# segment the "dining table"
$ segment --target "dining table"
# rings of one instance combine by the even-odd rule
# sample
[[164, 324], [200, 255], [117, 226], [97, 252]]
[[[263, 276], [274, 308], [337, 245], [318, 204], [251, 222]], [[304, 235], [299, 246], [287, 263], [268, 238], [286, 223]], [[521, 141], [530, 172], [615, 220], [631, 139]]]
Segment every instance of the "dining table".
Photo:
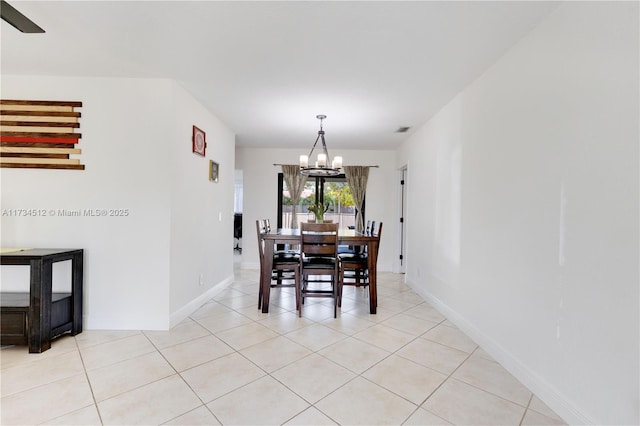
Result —
[[[301, 237], [299, 229], [287, 228], [280, 228], [261, 234], [261, 237], [264, 242], [264, 267], [261, 274], [260, 283], [262, 290], [262, 312], [268, 314], [271, 283], [271, 273], [273, 265], [274, 252], [276, 245], [299, 245]], [[377, 264], [378, 252], [380, 240], [379, 236], [366, 232], [362, 232], [352, 229], [339, 229], [338, 238], [340, 245], [357, 246], [367, 246], [367, 253], [369, 277], [369, 296], [370, 314], [376, 314], [377, 304]]]

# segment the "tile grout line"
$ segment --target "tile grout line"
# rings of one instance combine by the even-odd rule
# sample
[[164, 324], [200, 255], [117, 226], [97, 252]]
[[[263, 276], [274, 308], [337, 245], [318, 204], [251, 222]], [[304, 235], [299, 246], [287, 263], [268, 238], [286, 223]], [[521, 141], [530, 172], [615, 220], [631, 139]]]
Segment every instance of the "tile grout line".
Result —
[[105, 424], [104, 423], [95, 395], [93, 388], [87, 369], [82, 352], [78, 344], [76, 337], [74, 335], [74, 342], [80, 358], [85, 376], [90, 390], [93, 401], [93, 404], [98, 415], [101, 425]]
[[531, 394], [528, 401], [522, 416], [520, 422], [519, 421], [519, 426], [522, 426], [522, 424], [524, 420], [529, 409], [529, 407], [533, 399], [533, 393], [531, 393]]
[[[165, 361], [172, 368], [175, 373], [180, 379], [191, 391], [202, 403], [203, 407], [208, 410], [219, 423], [222, 424], [215, 414], [207, 407], [207, 403], [204, 402], [200, 396], [185, 379], [179, 371], [175, 367], [165, 356], [162, 352], [157, 346], [143, 331], [143, 332], [152, 345], [156, 351]], [[180, 414], [162, 423], [165, 424], [195, 410], [200, 407], [196, 407], [196, 408]], [[167, 376], [154, 381], [147, 384], [143, 386], [163, 380], [171, 376]], [[191, 342], [199, 338], [195, 338], [181, 343]], [[197, 323], [197, 322], [189, 317], [188, 318]], [[178, 346], [177, 345], [167, 346], [169, 347]], [[209, 330], [206, 331], [213, 335]], [[188, 369], [184, 371], [188, 371]]]

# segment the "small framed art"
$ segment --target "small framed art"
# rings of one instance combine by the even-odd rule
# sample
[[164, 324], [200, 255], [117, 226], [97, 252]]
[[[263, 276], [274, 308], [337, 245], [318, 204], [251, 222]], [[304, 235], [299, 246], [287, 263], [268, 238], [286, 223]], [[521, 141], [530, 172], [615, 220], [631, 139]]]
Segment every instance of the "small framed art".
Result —
[[219, 165], [218, 163], [211, 160], [209, 162], [209, 180], [217, 183], [219, 180]]
[[205, 157], [206, 145], [206, 136], [205, 132], [194, 125], [193, 127], [192, 142], [192, 152]]

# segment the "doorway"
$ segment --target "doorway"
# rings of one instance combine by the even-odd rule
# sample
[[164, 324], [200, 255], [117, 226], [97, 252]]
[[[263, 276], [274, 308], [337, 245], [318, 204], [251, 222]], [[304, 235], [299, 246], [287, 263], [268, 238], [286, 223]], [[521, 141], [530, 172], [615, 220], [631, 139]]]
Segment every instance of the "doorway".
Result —
[[242, 225], [243, 199], [243, 171], [235, 169], [234, 179], [234, 235], [233, 233], [234, 241], [234, 261], [239, 264], [242, 252], [242, 236], [243, 232]]

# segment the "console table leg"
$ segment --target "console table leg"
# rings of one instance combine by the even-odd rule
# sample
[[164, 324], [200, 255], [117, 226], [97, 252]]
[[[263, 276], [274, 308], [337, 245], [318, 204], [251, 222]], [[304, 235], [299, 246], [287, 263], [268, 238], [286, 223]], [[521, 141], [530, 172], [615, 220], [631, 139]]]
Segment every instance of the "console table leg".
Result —
[[51, 307], [52, 289], [51, 285], [52, 279], [52, 263], [50, 260], [39, 259], [30, 261], [30, 301], [28, 322], [29, 332], [29, 353], [40, 353], [50, 348], [51, 332]]
[[73, 323], [71, 333], [72, 335], [76, 335], [82, 332], [83, 308], [82, 310], [83, 302], [83, 253], [81, 253], [74, 255], [72, 261], [72, 319]]

